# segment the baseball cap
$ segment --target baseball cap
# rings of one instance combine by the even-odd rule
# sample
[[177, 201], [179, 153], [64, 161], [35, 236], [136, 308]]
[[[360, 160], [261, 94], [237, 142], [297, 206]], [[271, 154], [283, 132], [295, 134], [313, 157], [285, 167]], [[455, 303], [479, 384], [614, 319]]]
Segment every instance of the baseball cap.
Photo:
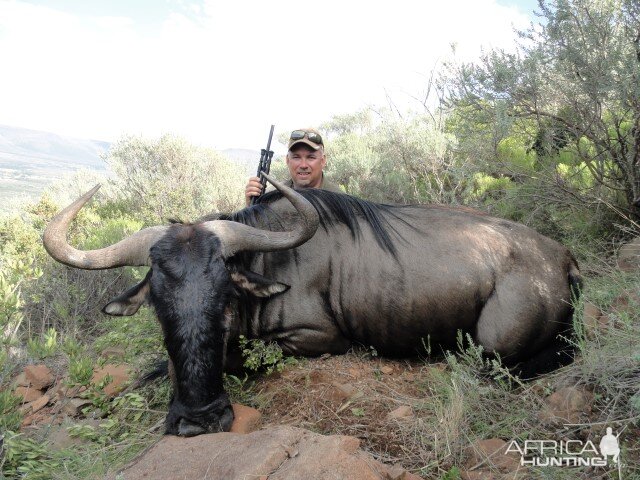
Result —
[[293, 130], [291, 133], [288, 145], [289, 151], [295, 145], [302, 143], [309, 146], [315, 150], [319, 150], [324, 144], [321, 136], [318, 131], [312, 128], [305, 128], [301, 129]]

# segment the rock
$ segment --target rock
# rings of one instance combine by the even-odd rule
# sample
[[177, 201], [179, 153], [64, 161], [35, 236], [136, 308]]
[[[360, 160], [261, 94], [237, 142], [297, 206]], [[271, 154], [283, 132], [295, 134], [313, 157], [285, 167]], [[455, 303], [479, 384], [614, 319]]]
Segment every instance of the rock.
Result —
[[15, 390], [15, 395], [22, 398], [24, 403], [32, 402], [36, 400], [42, 396], [43, 392], [32, 387], [18, 386]]
[[16, 376], [14, 380], [14, 384], [17, 386], [29, 387], [30, 386], [30, 382], [28, 381], [24, 372], [22, 372], [17, 376]]
[[393, 373], [394, 371], [393, 367], [385, 365], [380, 368], [380, 370], [383, 374], [388, 375], [394, 374]]
[[479, 466], [492, 467], [496, 468], [505, 473], [514, 471], [520, 469], [520, 457], [514, 453], [505, 453], [509, 445], [501, 439], [494, 438], [490, 439], [480, 440], [472, 443], [466, 448], [465, 453], [467, 460], [464, 465], [466, 469], [472, 469]]
[[400, 465], [395, 465], [387, 470], [384, 478], [390, 480], [412, 480], [421, 478], [414, 475], [406, 470]]
[[67, 396], [68, 389], [64, 383], [60, 381], [51, 388], [48, 393], [55, 401], [59, 401]]
[[33, 401], [22, 406], [19, 410], [26, 414], [29, 413], [33, 414], [37, 412], [43, 408], [48, 404], [51, 399], [48, 395], [41, 395], [39, 398]]
[[590, 302], [586, 301], [584, 305], [583, 318], [583, 324], [585, 336], [589, 339], [594, 339], [597, 335], [606, 331], [613, 323], [609, 315], [605, 315], [599, 308]]
[[412, 407], [407, 405], [403, 405], [390, 412], [386, 415], [387, 420], [403, 420], [409, 419], [414, 417]]
[[358, 438], [349, 436], [340, 436], [341, 440], [341, 447], [343, 451], [349, 454], [353, 454], [359, 450], [361, 441]]
[[88, 405], [92, 403], [90, 400], [78, 398], [69, 398], [71, 399], [64, 400], [62, 406], [62, 412], [71, 417], [76, 417], [82, 415], [82, 409]]
[[40, 398], [30, 403], [32, 413], [34, 413], [42, 409], [43, 408], [50, 402], [51, 398], [47, 395], [42, 395]]
[[256, 409], [238, 404], [233, 404], [232, 406], [234, 414], [234, 419], [230, 432], [235, 433], [246, 434], [257, 430], [260, 426], [262, 414]]
[[124, 360], [125, 356], [126, 356], [126, 352], [124, 348], [115, 346], [111, 346], [104, 349], [100, 354], [101, 357], [107, 359]]
[[55, 423], [56, 419], [51, 417], [51, 413], [47, 411], [42, 409], [39, 411], [26, 416], [22, 421], [21, 427], [29, 427], [38, 425], [42, 423]]
[[640, 270], [640, 237], [637, 237], [621, 247], [618, 253], [617, 264], [619, 269], [626, 272], [632, 272]]
[[422, 477], [419, 477], [419, 476], [407, 471], [405, 471], [403, 475], [404, 476], [401, 476], [399, 480], [422, 480]]
[[604, 333], [609, 329], [614, 327], [619, 326], [619, 323], [614, 315], [610, 314], [605, 314], [598, 319], [598, 323], [597, 328], [599, 332]]
[[349, 399], [354, 398], [360, 394], [360, 393], [353, 385], [348, 383], [344, 384], [341, 384], [337, 382], [333, 382], [330, 389], [328, 393], [328, 398], [332, 401], [337, 403], [341, 403]]
[[585, 334], [589, 339], [593, 339], [596, 335], [596, 333], [599, 329], [599, 321], [603, 314], [603, 312], [595, 305], [589, 301], [585, 301], [584, 305], [583, 314], [583, 323]]
[[47, 439], [48, 445], [48, 449], [55, 451], [61, 450], [88, 442], [85, 438], [79, 437], [72, 437], [69, 433], [68, 428], [74, 425], [86, 425], [97, 429], [100, 422], [94, 419], [85, 419], [76, 423], [73, 423], [68, 420], [50, 430]]
[[565, 387], [555, 392], [545, 399], [545, 405], [538, 415], [541, 421], [545, 423], [558, 425], [579, 423], [583, 415], [591, 413], [594, 397], [592, 393], [576, 387]]
[[104, 367], [95, 369], [90, 383], [96, 384], [102, 381], [107, 375], [111, 377], [111, 381], [104, 387], [104, 391], [108, 396], [112, 397], [121, 392], [130, 381], [129, 366], [125, 364], [105, 364]]
[[170, 480], [186, 478], [203, 478], [233, 480], [253, 478], [267, 478], [271, 480], [300, 479], [329, 480], [378, 480], [382, 478], [393, 478], [390, 468], [378, 462], [367, 454], [359, 450], [354, 450], [357, 440], [342, 436], [325, 436], [294, 427], [280, 426], [243, 435], [232, 433], [218, 433], [186, 438], [166, 436], [118, 473], [112, 471], [108, 477], [113, 480], [119, 476], [128, 480], [152, 479], [157, 480]]
[[27, 427], [32, 425], [35, 424], [35, 415], [26, 415], [23, 419], [21, 423], [21, 427]]
[[404, 468], [399, 465], [395, 465], [391, 467], [390, 467], [387, 473], [386, 478], [389, 480], [400, 480], [404, 475], [406, 471]]
[[361, 369], [355, 368], [354, 369], [353, 367], [348, 369], [348, 373], [355, 379], [359, 379], [365, 376], [366, 376], [366, 372]]
[[308, 378], [308, 383], [312, 385], [317, 385], [330, 383], [332, 378], [324, 372], [320, 370], [314, 370], [309, 373]]
[[632, 314], [640, 309], [640, 296], [638, 293], [631, 291], [630, 293], [629, 291], [620, 295], [612, 302], [611, 307], [611, 311], [615, 313]]
[[54, 376], [46, 365], [42, 364], [37, 365], [30, 365], [24, 368], [24, 372], [26, 379], [30, 385], [39, 390], [43, 390], [54, 383]]
[[66, 398], [70, 398], [79, 397], [87, 390], [87, 386], [83, 385], [68, 387], [63, 385], [56, 390], [54, 390], [60, 399]]

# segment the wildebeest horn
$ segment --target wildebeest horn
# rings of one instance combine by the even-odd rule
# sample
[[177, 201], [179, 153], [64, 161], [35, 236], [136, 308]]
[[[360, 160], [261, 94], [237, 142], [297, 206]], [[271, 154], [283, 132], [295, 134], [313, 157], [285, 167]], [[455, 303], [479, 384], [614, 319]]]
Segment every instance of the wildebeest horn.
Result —
[[239, 223], [225, 220], [216, 220], [203, 223], [203, 227], [216, 234], [220, 239], [224, 249], [223, 254], [227, 258], [240, 251], [274, 251], [290, 249], [303, 244], [315, 234], [319, 224], [319, 219], [317, 211], [303, 196], [264, 173], [266, 179], [276, 187], [292, 204], [299, 214], [299, 220], [294, 230], [285, 232], [276, 232], [260, 229]]
[[149, 265], [149, 249], [168, 230], [168, 226], [158, 226], [146, 228], [137, 232], [115, 244], [101, 249], [86, 251], [78, 250], [68, 244], [66, 238], [67, 230], [70, 223], [79, 211], [99, 189], [101, 185], [97, 185], [55, 216], [46, 227], [43, 238], [44, 247], [53, 258], [62, 263], [73, 267], [91, 270], [106, 269], [124, 266], [138, 266]]
[[[73, 267], [92, 270], [106, 269], [124, 266], [138, 266], [149, 265], [149, 250], [168, 230], [169, 226], [156, 226], [143, 229], [113, 245], [101, 249], [86, 251], [78, 250], [67, 243], [66, 236], [69, 225], [78, 212], [92, 197], [101, 186], [97, 185], [55, 216], [46, 227], [43, 238], [44, 247], [53, 258], [62, 263]], [[281, 184], [269, 176], [264, 176], [290, 201], [300, 215], [298, 223], [294, 230], [286, 232], [274, 232], [260, 229], [235, 222], [223, 220], [204, 222], [202, 227], [216, 234], [220, 239], [224, 249], [223, 254], [226, 258], [240, 251], [273, 251], [289, 249], [302, 244], [314, 235], [319, 223], [319, 218], [315, 209], [307, 200], [292, 189]]]

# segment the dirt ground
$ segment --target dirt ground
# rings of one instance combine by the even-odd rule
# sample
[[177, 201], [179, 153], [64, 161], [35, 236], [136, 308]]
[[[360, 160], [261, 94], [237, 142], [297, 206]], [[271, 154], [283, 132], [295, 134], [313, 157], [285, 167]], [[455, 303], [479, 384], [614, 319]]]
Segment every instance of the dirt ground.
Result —
[[362, 447], [382, 461], [393, 464], [398, 462], [407, 463], [407, 457], [413, 454], [407, 451], [406, 436], [416, 422], [415, 410], [425, 403], [429, 393], [427, 387], [429, 376], [436, 375], [447, 367], [443, 364], [428, 364], [419, 360], [389, 360], [362, 354], [352, 353], [338, 356], [325, 356], [315, 359], [304, 360], [297, 365], [287, 367], [283, 373], [260, 379], [256, 383], [257, 398], [262, 399], [259, 408], [263, 415], [263, 425], [290, 425], [308, 429], [318, 433], [348, 435], [360, 438]]

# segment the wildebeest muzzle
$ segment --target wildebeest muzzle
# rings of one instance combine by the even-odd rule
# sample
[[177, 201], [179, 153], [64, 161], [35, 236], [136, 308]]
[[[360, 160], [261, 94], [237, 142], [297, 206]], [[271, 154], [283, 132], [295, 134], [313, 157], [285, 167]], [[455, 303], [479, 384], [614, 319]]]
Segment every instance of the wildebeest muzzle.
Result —
[[166, 433], [176, 435], [188, 437], [206, 433], [213, 433], [229, 431], [233, 422], [234, 416], [232, 407], [227, 394], [223, 392], [211, 403], [202, 407], [194, 408], [189, 407], [175, 398], [171, 402], [166, 419]]

